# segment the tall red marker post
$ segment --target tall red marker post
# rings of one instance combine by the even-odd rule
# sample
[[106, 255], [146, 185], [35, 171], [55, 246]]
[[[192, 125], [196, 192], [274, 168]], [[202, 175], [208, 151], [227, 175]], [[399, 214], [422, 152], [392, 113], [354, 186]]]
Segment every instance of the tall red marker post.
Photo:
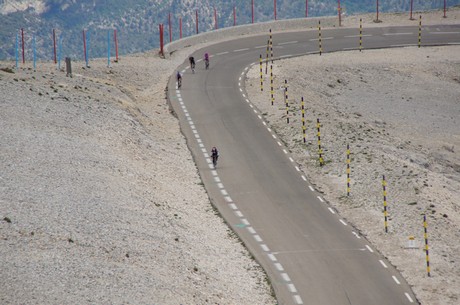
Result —
[[172, 33], [171, 18], [171, 13], [169, 13], [168, 18], [169, 34], [169, 38], [171, 44], [172, 41]]
[[233, 25], [236, 26], [236, 9], [234, 5], [233, 10], [233, 17], [234, 21]]
[[180, 39], [182, 39], [182, 17], [180, 17], [179, 21], [180, 35]]
[[276, 0], [274, 0], [274, 20], [277, 20], [277, 4]]
[[412, 13], [413, 13], [413, 0], [411, 0], [410, 3], [410, 20], [414, 20]]
[[444, 0], [444, 13], [443, 18], [444, 18], [448, 17], [446, 15], [447, 4], [447, 0]]
[[217, 13], [217, 12], [216, 8], [214, 8], [214, 13], [215, 27], [216, 31], [218, 28]]
[[200, 33], [199, 32], [198, 21], [198, 10], [196, 10], [196, 34]]
[[163, 24], [159, 24], [159, 28], [160, 44], [160, 52], [161, 56], [164, 56], [164, 36], [163, 38], [164, 33], [164, 29]]
[[86, 63], [88, 62], [87, 57], [87, 51], [86, 47], [87, 49], [86, 42], [86, 34], [84, 29], [83, 32], [83, 40], [84, 54], [84, 58]]
[[341, 9], [340, 0], [338, 0], [338, 14], [339, 24], [339, 28], [341, 25]]
[[118, 45], [117, 34], [117, 30], [115, 29], [114, 28], [113, 35], [115, 50], [115, 56], [116, 54], [115, 62], [118, 62]]
[[376, 0], [376, 18], [375, 22], [379, 22], [379, 0]]
[[54, 57], [54, 62], [56, 65], [57, 61], [56, 46], [56, 38], [55, 29], [53, 29], [53, 41]]
[[23, 64], [25, 64], [25, 50], [24, 35], [24, 30], [25, 29], [21, 28], [22, 44], [22, 52]]
[[252, 0], [251, 8], [252, 16], [252, 25], [254, 22], [254, 0]]
[[305, 16], [307, 19], [308, 15], [308, 0], [306, 0], [305, 12]]

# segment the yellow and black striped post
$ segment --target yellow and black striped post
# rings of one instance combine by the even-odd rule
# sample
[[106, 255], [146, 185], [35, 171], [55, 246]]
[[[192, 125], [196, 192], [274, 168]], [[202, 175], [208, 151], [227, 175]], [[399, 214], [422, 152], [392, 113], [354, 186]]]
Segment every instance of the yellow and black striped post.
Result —
[[301, 104], [302, 124], [303, 142], [304, 143], [306, 143], [306, 134], [305, 117], [304, 99], [303, 95], [301, 98]]
[[269, 55], [270, 44], [270, 40], [267, 40], [266, 56], [266, 67], [265, 72], [266, 70], [265, 74], [267, 74], [268, 67]]
[[273, 40], [272, 31], [270, 28], [270, 40], [269, 38], [270, 44], [271, 60], [272, 65], [274, 61], [273, 46]]
[[420, 14], [419, 21], [419, 29], [418, 42], [418, 46], [420, 49], [421, 45], [421, 41], [422, 27], [422, 17]]
[[427, 225], [426, 216], [424, 213], [423, 217], [424, 221], [424, 230], [425, 248], [426, 255], [427, 273], [428, 277], [431, 277], [430, 271], [429, 254], [428, 240], [427, 233]]
[[350, 194], [350, 171], [351, 173], [350, 166], [351, 161], [350, 158], [350, 147], [348, 143], [347, 145], [347, 152], [346, 150], [347, 158], [347, 162], [346, 160], [347, 166], [347, 171], [346, 169], [347, 177], [347, 196], [351, 195]]
[[359, 49], [361, 53], [362, 50], [362, 28], [363, 30], [362, 22], [362, 18], [360, 18], [360, 27], [359, 42]]
[[270, 90], [271, 97], [271, 104], [273, 107], [274, 103], [274, 87], [273, 70], [273, 65], [270, 65], [270, 79], [271, 89], [270, 87], [271, 91]]
[[322, 41], [321, 28], [321, 24], [320, 22], [322, 21], [319, 21], [318, 25], [319, 41], [318, 39], [319, 43], [319, 54], [321, 57], [322, 53]]
[[260, 54], [259, 63], [260, 61], [260, 81], [261, 91], [263, 91], [263, 79], [262, 64], [262, 54]]
[[284, 95], [286, 110], [287, 123], [289, 124], [289, 110], [288, 93], [288, 89], [287, 80], [285, 80]]
[[323, 166], [324, 164], [324, 162], [322, 154], [321, 142], [321, 138], [320, 127], [321, 127], [319, 117], [317, 120], [317, 132], [318, 144], [318, 148], [319, 160], [320, 166]]
[[382, 182], [383, 190], [384, 208], [384, 222], [385, 232], [388, 233], [388, 221], [387, 204], [387, 194], [386, 189], [387, 183], [385, 179], [385, 175], [383, 175]]

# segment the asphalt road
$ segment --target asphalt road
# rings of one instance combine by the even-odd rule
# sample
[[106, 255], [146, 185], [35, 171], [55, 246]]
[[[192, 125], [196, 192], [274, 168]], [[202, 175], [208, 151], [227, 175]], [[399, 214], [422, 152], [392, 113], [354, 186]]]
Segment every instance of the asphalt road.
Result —
[[[243, 38], [213, 45], [195, 53], [195, 58], [200, 59], [206, 50], [212, 55], [210, 70], [205, 70], [203, 61], [198, 61], [195, 75], [183, 63], [183, 84], [181, 90], [176, 90], [175, 77], [171, 77], [169, 96], [172, 105], [180, 120], [181, 125], [210, 198], [224, 218], [266, 270], [275, 291], [279, 304], [390, 305], [401, 304], [417, 304], [416, 299], [410, 287], [397, 270], [363, 237], [334, 210], [309, 183], [282, 143], [266, 124], [261, 113], [247, 100], [244, 87], [244, 75], [250, 65], [258, 62], [259, 54], [265, 54], [268, 34]], [[409, 27], [366, 28], [363, 39], [363, 49], [418, 45], [418, 26]], [[302, 32], [273, 33], [274, 53], [276, 58], [301, 55], [318, 52], [318, 31], [311, 30]], [[359, 31], [355, 29], [322, 30], [322, 46], [323, 52], [357, 49], [359, 45]], [[460, 26], [424, 26], [422, 32], [422, 45], [460, 44]], [[217, 146], [221, 153], [216, 171], [211, 167], [209, 155], [212, 146]]]

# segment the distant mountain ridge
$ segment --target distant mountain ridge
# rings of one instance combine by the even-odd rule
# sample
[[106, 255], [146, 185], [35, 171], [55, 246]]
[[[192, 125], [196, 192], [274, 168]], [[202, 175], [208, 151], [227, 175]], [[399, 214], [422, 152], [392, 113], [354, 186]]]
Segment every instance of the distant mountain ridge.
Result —
[[[215, 27], [214, 10], [216, 10], [219, 28], [233, 26], [233, 11], [235, 7], [237, 24], [247, 24], [252, 22], [252, 13], [251, 0], [133, 0], [127, 1], [103, 0], [0, 0], [0, 60], [15, 58], [16, 35], [23, 27], [25, 35], [26, 55], [29, 61], [32, 55], [31, 47], [32, 37], [36, 36], [37, 59], [50, 61], [53, 57], [53, 48], [52, 29], [56, 29], [58, 40], [62, 37], [62, 55], [83, 58], [82, 35], [83, 28], [89, 32], [90, 56], [95, 57], [105, 56], [107, 49], [107, 35], [113, 40], [111, 31], [116, 28], [120, 45], [120, 54], [140, 52], [159, 47], [158, 24], [165, 24], [165, 40], [169, 43], [168, 24], [168, 15], [171, 14], [173, 40], [179, 39], [179, 18], [182, 17], [183, 37], [195, 34], [195, 18], [198, 11], [199, 32], [210, 31]], [[306, 12], [304, 0], [277, 0], [277, 19], [303, 18]], [[337, 0], [308, 0], [308, 17], [337, 15]], [[348, 14], [375, 12], [377, 0], [341, 0], [342, 11]], [[254, 0], [254, 22], [274, 20], [274, 0]], [[411, 0], [386, 0], [380, 2], [379, 11], [384, 12], [403, 12], [409, 10]], [[444, 0], [413, 0], [413, 8], [418, 11], [443, 8]], [[448, 7], [460, 5], [460, 0], [447, 0]]]

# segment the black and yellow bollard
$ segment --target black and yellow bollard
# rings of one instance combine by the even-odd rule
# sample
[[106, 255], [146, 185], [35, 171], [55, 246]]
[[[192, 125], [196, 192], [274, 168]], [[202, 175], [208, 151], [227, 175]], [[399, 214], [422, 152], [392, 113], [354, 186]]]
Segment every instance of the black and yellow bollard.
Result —
[[425, 249], [426, 259], [427, 273], [428, 277], [431, 277], [430, 270], [429, 253], [428, 241], [427, 230], [427, 226], [426, 215], [423, 215], [424, 223], [424, 231]]
[[304, 99], [304, 97], [301, 97], [301, 104], [302, 126], [303, 139], [303, 143], [306, 143], [306, 134], [305, 117]]
[[273, 65], [270, 65], [270, 82], [271, 86], [270, 90], [271, 98], [271, 104], [273, 107], [274, 103], [274, 87], [273, 70]]
[[259, 63], [260, 61], [260, 87], [262, 92], [263, 90], [263, 79], [262, 64], [262, 54], [260, 54]]
[[387, 193], [386, 189], [387, 183], [385, 179], [385, 177], [383, 174], [382, 183], [383, 191], [384, 209], [384, 222], [385, 232], [388, 233], [388, 220], [387, 203]]
[[324, 165], [323, 155], [321, 145], [321, 139], [320, 126], [321, 128], [319, 117], [317, 120], [317, 129], [318, 147], [318, 151], [320, 167]]
[[418, 46], [420, 49], [421, 45], [421, 41], [422, 27], [422, 17], [420, 14], [419, 21], [419, 29], [418, 42]]
[[289, 124], [289, 108], [288, 93], [288, 89], [287, 80], [285, 80], [284, 95], [286, 110], [287, 123]]
[[266, 56], [266, 62], [265, 60], [266, 64], [265, 73], [266, 74], [268, 73], [267, 69], [268, 71], [269, 54], [270, 44], [270, 40], [267, 40]]
[[274, 61], [273, 46], [273, 40], [272, 31], [270, 28], [270, 37], [269, 42], [270, 40], [270, 47], [271, 59], [271, 63], [272, 65]]
[[361, 53], [362, 49], [362, 31], [363, 33], [362, 28], [363, 30], [362, 22], [362, 18], [360, 18], [360, 27], [359, 42], [359, 49]]
[[347, 164], [347, 171], [346, 169], [347, 177], [347, 196], [350, 196], [350, 189], [351, 191], [350, 184], [350, 175], [351, 171], [350, 166], [351, 161], [350, 158], [350, 147], [348, 143], [347, 146], [347, 152], [346, 150], [347, 158], [346, 162]]
[[321, 22], [320, 20], [318, 24], [318, 28], [319, 40], [318, 38], [319, 44], [319, 54], [321, 57], [322, 53], [322, 42], [321, 27]]

